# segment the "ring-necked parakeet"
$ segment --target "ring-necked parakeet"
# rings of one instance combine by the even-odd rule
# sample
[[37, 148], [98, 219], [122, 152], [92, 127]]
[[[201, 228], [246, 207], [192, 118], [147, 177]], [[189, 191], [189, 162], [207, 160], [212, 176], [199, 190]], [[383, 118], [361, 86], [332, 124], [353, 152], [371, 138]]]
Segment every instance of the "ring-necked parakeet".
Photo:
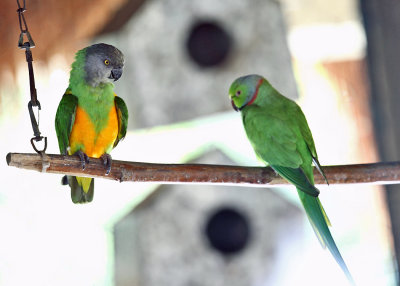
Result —
[[[89, 46], [77, 52], [70, 73], [69, 85], [58, 106], [55, 121], [55, 127], [61, 154], [78, 155], [82, 162], [82, 169], [89, 161], [89, 157], [102, 158], [106, 169], [106, 174], [110, 173], [112, 160], [109, 153], [125, 136], [127, 128], [128, 112], [127, 107], [122, 99], [115, 94], [113, 81], [117, 80], [122, 76], [124, 61], [124, 57], [121, 51], [111, 45], [101, 43]], [[66, 179], [71, 189], [71, 198], [74, 203], [83, 203], [92, 201], [94, 192], [94, 178], [68, 176], [63, 178], [64, 184]]]
[[267, 80], [258, 75], [247, 75], [234, 80], [229, 90], [229, 95], [234, 109], [241, 112], [243, 124], [248, 138], [252, 145], [258, 157], [271, 166], [278, 174], [296, 186], [298, 194], [312, 226], [322, 246], [327, 247], [351, 283], [354, 283], [351, 275], [336, 245], [328, 227], [330, 223], [318, 197], [319, 191], [314, 185], [312, 162], [326, 179], [319, 163], [312, 135], [303, 112], [295, 102], [285, 97], [275, 90]]

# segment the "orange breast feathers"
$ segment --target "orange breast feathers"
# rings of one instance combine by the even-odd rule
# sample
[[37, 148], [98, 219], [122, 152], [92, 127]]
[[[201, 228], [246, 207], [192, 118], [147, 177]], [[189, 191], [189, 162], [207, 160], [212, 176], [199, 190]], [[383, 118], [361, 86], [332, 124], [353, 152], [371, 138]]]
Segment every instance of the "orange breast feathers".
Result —
[[118, 120], [115, 106], [112, 106], [108, 115], [108, 122], [104, 128], [97, 132], [94, 125], [86, 111], [82, 109], [78, 106], [76, 110], [75, 121], [70, 134], [70, 147], [69, 154], [72, 154], [79, 150], [83, 151], [85, 153], [90, 157], [98, 158], [105, 153], [109, 153], [111, 150], [118, 134]]

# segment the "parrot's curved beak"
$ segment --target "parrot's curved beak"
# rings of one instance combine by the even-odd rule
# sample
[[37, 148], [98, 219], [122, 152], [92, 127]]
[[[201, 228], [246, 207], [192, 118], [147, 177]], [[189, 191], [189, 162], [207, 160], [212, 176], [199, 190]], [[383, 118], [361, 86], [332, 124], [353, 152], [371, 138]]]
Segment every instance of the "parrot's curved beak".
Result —
[[237, 112], [241, 110], [235, 105], [235, 104], [233, 100], [231, 98], [231, 102], [233, 109]]
[[123, 72], [123, 69], [121, 68], [116, 68], [112, 69], [112, 70], [109, 78], [115, 80], [113, 81], [117, 81], [121, 76]]

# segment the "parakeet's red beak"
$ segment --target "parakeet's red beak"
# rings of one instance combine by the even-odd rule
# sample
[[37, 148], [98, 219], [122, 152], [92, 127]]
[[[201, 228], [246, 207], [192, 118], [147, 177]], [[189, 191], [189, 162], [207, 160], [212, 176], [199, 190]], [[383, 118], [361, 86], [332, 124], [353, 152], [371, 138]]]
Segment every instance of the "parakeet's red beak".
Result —
[[241, 110], [237, 107], [236, 106], [233, 100], [231, 100], [231, 103], [234, 110], [238, 112], [239, 111]]

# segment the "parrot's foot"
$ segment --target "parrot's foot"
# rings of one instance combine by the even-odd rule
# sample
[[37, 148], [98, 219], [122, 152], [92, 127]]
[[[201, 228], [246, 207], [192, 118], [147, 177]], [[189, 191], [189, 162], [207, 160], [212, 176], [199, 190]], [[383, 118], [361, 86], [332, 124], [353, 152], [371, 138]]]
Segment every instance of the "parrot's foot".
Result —
[[109, 174], [111, 170], [112, 158], [110, 154], [104, 153], [101, 157], [101, 158], [103, 161], [103, 163], [106, 168], [106, 175], [108, 175]]
[[75, 155], [79, 156], [79, 157], [81, 161], [82, 166], [82, 170], [85, 170], [86, 166], [86, 164], [90, 163], [89, 162], [89, 158], [88, 155], [83, 152], [84, 151], [79, 150], [72, 155]]
[[68, 185], [69, 183], [67, 175], [64, 175], [61, 180], [61, 184], [64, 185]]

